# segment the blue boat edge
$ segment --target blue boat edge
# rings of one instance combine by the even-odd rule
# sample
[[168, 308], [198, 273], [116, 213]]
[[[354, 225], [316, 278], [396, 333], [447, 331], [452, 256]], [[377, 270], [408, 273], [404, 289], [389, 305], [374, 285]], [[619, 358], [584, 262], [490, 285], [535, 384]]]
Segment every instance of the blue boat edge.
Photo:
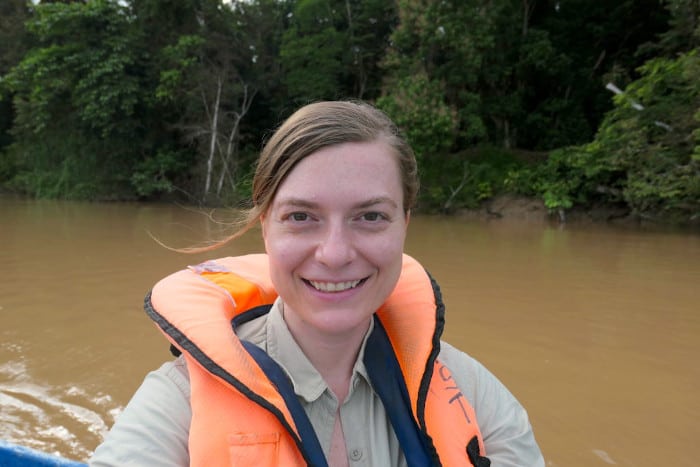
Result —
[[0, 440], [0, 466], [5, 467], [86, 467], [87, 464], [57, 456], [48, 454], [23, 446], [11, 443], [4, 440]]

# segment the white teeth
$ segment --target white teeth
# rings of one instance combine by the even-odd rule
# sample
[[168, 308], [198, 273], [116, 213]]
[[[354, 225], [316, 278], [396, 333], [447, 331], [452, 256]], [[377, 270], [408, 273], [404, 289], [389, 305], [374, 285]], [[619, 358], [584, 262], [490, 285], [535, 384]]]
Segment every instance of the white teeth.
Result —
[[341, 282], [332, 283], [334, 282], [326, 282], [308, 281], [312, 286], [318, 290], [326, 292], [338, 292], [350, 289], [355, 287], [362, 281], [358, 280], [353, 281]]

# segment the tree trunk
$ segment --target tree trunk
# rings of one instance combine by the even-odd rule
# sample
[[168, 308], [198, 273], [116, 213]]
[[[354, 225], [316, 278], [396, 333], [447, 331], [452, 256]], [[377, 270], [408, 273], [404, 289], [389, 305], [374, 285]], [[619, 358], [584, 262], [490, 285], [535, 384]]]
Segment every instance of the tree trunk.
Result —
[[217, 78], [217, 92], [214, 107], [214, 113], [211, 120], [210, 131], [211, 129], [209, 153], [207, 161], [207, 168], [204, 192], [204, 198], [208, 195], [211, 184], [211, 180], [213, 171], [213, 162], [216, 151], [218, 136], [218, 124], [220, 104], [222, 87], [223, 85], [221, 77]]
[[529, 23], [537, 2], [536, 0], [522, 0], [523, 7], [523, 11], [522, 26], [521, 32], [523, 37], [527, 36], [529, 29]]
[[365, 91], [367, 78], [364, 67], [364, 63], [360, 47], [356, 44], [356, 40], [351, 5], [351, 1], [346, 0], [345, 3], [351, 47], [351, 52], [354, 58], [355, 64], [357, 67], [357, 80], [355, 84], [355, 91], [357, 99], [362, 99]]
[[231, 174], [230, 166], [235, 164], [234, 155], [237, 151], [237, 147], [240, 125], [240, 123], [247, 113], [255, 97], [256, 91], [254, 90], [249, 93], [247, 84], [243, 83], [243, 95], [241, 103], [241, 107], [239, 112], [235, 112], [233, 124], [227, 142], [226, 151], [222, 158], [223, 160], [223, 166], [218, 178], [217, 189], [217, 196], [221, 195], [224, 180], [227, 175], [231, 178], [233, 188], [235, 189], [235, 170]]

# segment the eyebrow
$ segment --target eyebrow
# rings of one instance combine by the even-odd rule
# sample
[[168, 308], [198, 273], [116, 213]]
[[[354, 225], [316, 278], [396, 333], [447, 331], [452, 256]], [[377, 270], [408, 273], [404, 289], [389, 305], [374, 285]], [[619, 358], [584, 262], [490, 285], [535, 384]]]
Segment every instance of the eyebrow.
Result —
[[286, 198], [277, 203], [280, 206], [284, 207], [288, 206], [290, 207], [311, 208], [316, 208], [318, 204], [304, 199], [298, 198]]
[[361, 203], [356, 207], [361, 208], [365, 208], [380, 204], [384, 204], [385, 203], [390, 204], [393, 208], [398, 208], [397, 203], [392, 199], [388, 197], [381, 196], [379, 197], [375, 197]]
[[[292, 198], [294, 197], [281, 200], [278, 204], [280, 206], [296, 207], [313, 209], [319, 207], [318, 203], [301, 198]], [[386, 203], [397, 209], [398, 207], [397, 203], [392, 198], [384, 196], [378, 196], [364, 201], [353, 207], [359, 209], [371, 207], [380, 204]]]

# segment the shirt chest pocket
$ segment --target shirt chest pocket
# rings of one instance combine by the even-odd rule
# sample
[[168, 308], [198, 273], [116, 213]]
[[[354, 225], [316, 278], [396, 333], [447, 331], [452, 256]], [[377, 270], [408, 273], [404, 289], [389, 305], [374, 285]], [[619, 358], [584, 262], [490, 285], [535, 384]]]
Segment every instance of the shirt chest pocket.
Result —
[[279, 461], [280, 433], [240, 433], [228, 435], [228, 441], [231, 466], [237, 467], [246, 466], [267, 467], [280, 466]]

